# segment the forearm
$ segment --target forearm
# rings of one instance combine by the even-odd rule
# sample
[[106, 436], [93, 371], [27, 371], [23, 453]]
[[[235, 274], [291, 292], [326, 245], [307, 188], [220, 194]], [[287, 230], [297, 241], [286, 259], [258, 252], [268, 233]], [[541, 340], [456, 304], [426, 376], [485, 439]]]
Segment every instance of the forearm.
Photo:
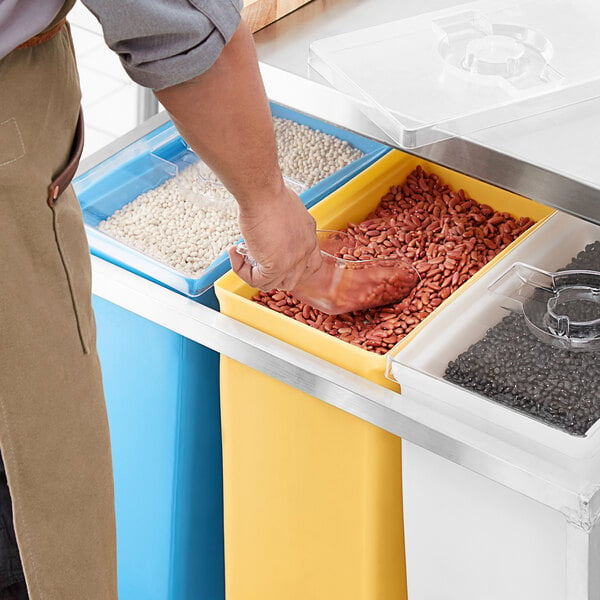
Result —
[[191, 146], [211, 168], [236, 198], [242, 209], [263, 209], [280, 194], [283, 183], [278, 164], [272, 118], [262, 82], [252, 38], [246, 26], [242, 23], [213, 66], [203, 74], [187, 82], [156, 92], [157, 97], [170, 114], [178, 129]]
[[272, 117], [263, 86], [252, 38], [246, 26], [242, 23], [209, 71], [189, 81], [158, 91], [157, 97], [169, 112], [178, 129], [193, 149], [212, 169], [238, 201], [240, 229], [250, 251], [259, 264], [252, 266], [232, 250], [230, 254], [233, 269], [250, 285], [268, 290], [277, 287], [293, 289], [297, 283], [320, 267], [321, 258], [315, 233], [315, 223], [297, 195], [285, 186], [279, 167]]

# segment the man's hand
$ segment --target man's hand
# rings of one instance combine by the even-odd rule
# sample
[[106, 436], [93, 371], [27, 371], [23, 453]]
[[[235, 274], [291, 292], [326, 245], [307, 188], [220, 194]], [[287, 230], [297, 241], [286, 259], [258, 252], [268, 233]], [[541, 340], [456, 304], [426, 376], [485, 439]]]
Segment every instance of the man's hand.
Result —
[[302, 279], [312, 274], [320, 267], [322, 258], [318, 246], [315, 230], [315, 222], [295, 193], [283, 185], [280, 194], [267, 202], [245, 204], [240, 210], [240, 228], [250, 254], [258, 264], [254, 267], [232, 247], [229, 252], [233, 269], [249, 285], [268, 291], [275, 288], [289, 290], [293, 289]]

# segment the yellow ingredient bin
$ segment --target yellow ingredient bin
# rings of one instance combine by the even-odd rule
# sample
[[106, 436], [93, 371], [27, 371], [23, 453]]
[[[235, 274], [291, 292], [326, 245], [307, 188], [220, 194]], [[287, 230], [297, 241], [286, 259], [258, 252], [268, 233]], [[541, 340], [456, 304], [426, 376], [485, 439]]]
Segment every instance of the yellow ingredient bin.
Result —
[[[221, 411], [223, 442], [223, 471], [226, 598], [230, 600], [397, 600], [406, 598], [401, 477], [401, 440], [387, 432], [233, 360], [221, 356]], [[321, 229], [343, 229], [350, 222], [359, 222], [374, 210], [391, 185], [401, 184], [418, 164], [456, 190], [463, 188], [470, 197], [493, 208], [539, 221], [499, 255], [503, 256], [553, 212], [550, 208], [401, 152], [394, 150], [309, 210]], [[215, 289], [223, 313], [323, 359], [391, 389], [399, 388], [385, 377], [386, 357], [358, 348], [251, 301], [256, 292], [230, 271], [216, 282]], [[479, 275], [475, 276], [438, 307], [439, 311]], [[397, 350], [418, 333], [419, 326], [393, 349]], [[497, 261], [495, 257], [480, 273]]]

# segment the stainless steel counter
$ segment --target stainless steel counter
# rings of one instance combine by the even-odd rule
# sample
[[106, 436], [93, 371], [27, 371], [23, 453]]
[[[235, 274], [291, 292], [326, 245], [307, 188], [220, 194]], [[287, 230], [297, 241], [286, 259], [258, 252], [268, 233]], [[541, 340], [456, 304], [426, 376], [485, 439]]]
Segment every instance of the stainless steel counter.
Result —
[[[479, 444], [444, 429], [441, 423], [413, 410], [401, 396], [218, 313], [176, 293], [93, 257], [93, 292], [99, 296], [365, 420], [491, 480], [497, 482], [563, 514], [567, 523], [567, 588], [565, 597], [569, 600], [588, 600], [600, 598], [600, 484], [576, 482], [566, 486], [539, 474], [531, 463], [497, 443]], [[600, 142], [589, 131], [600, 131], [600, 101], [594, 101], [475, 134], [469, 139], [449, 140], [410, 152], [419, 156], [600, 224]], [[417, 3], [394, 0], [316, 0], [255, 35], [267, 92], [272, 100], [374, 139], [389, 143], [387, 137], [361, 114], [356, 102], [307, 73], [308, 46], [313, 39], [457, 4], [447, 0], [423, 0]], [[163, 112], [118, 141], [85, 160], [80, 167], [83, 172], [167, 120]]]

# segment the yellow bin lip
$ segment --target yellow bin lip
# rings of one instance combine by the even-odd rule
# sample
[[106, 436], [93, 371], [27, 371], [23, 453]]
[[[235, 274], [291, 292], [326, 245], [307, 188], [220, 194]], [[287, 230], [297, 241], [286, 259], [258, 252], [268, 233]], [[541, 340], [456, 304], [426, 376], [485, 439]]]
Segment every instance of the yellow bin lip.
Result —
[[397, 150], [393, 150], [310, 209], [319, 229], [344, 229], [349, 222], [361, 222], [376, 207], [392, 185], [400, 185], [419, 164], [426, 172], [438, 175], [443, 182], [455, 190], [462, 189], [477, 202], [486, 204], [501, 212], [507, 212], [516, 217], [529, 217], [537, 222], [481, 269], [443, 302], [385, 355], [378, 355], [343, 341], [250, 300], [259, 291], [247, 285], [231, 270], [215, 282], [215, 291], [220, 304], [221, 312], [261, 331], [390, 389], [399, 391], [399, 385], [385, 377], [387, 355], [396, 353], [412, 340], [430, 319], [472, 285], [502, 258], [544, 223], [556, 211], [541, 204]]

